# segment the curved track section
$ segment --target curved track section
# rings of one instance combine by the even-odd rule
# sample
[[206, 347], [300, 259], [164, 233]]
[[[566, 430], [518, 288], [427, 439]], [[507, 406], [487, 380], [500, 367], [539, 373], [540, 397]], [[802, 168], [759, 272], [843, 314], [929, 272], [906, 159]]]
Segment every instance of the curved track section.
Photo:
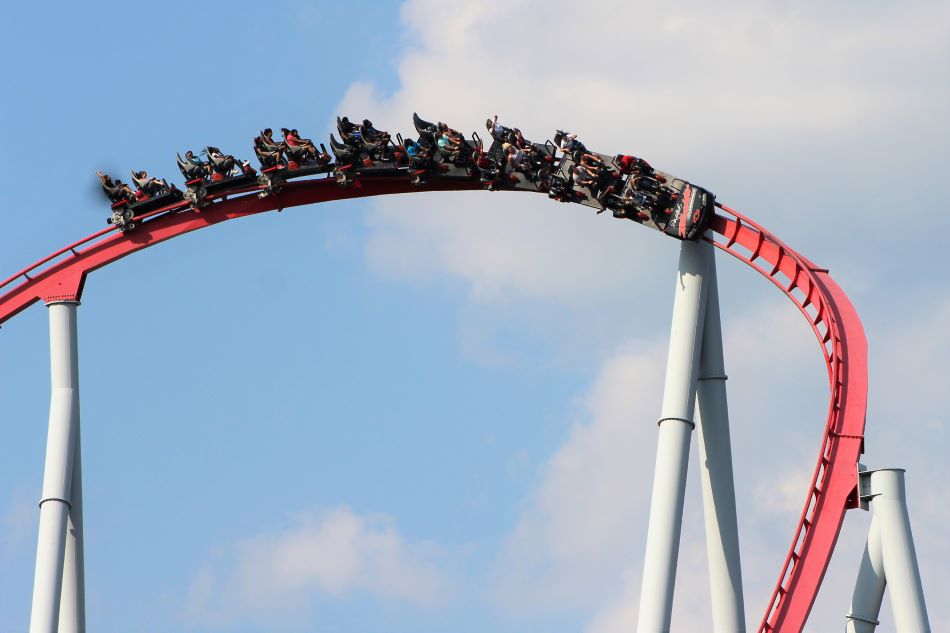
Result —
[[758, 629], [760, 633], [779, 631], [800, 631], [804, 626], [830, 560], [847, 509], [857, 507], [857, 463], [862, 452], [868, 387], [867, 345], [863, 327], [851, 302], [825, 269], [816, 266], [761, 227], [728, 207], [717, 205], [726, 215], [716, 215], [710, 227], [718, 237], [707, 239], [753, 268], [780, 288], [808, 320], [819, 342], [827, 367], [831, 396], [819, 454], [803, 509], [777, 583]]
[[[723, 213], [713, 216], [707, 241], [738, 258], [778, 286], [807, 319], [818, 340], [827, 367], [831, 396], [817, 463], [791, 545], [758, 632], [800, 631], [805, 623], [829, 563], [846, 510], [857, 506], [857, 465], [863, 446], [867, 393], [867, 346], [863, 328], [852, 304], [825, 269], [819, 268], [755, 223], [730, 208], [716, 204]], [[402, 176], [359, 179], [351, 188], [342, 188], [331, 178], [290, 183], [277, 194], [262, 195], [261, 187], [225, 192], [209, 205], [197, 209], [182, 203], [142, 216], [139, 228], [124, 234], [113, 228], [99, 231], [48, 256], [0, 283], [0, 324], [38, 301], [79, 300], [87, 274], [123, 257], [179, 235], [233, 219], [272, 210], [342, 199], [423, 191], [480, 190], [479, 182], [441, 181], [435, 179], [420, 188]]]

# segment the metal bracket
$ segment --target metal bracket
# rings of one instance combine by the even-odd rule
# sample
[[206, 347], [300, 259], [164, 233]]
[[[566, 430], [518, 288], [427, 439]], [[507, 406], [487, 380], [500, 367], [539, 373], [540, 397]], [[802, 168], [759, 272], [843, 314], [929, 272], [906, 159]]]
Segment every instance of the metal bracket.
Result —
[[664, 417], [657, 421], [658, 426], [662, 424], [663, 422], [668, 421], [677, 421], [685, 423], [689, 425], [691, 429], [695, 429], [696, 425], [693, 421], [688, 419], [677, 417]]
[[876, 495], [872, 493], [871, 484], [871, 473], [864, 464], [858, 463], [858, 496], [860, 508], [866, 511], [870, 510], [870, 500]]
[[851, 621], [856, 620], [869, 623], [877, 627], [880, 623], [878, 620], [864, 617], [853, 614], [847, 614], [846, 619]]

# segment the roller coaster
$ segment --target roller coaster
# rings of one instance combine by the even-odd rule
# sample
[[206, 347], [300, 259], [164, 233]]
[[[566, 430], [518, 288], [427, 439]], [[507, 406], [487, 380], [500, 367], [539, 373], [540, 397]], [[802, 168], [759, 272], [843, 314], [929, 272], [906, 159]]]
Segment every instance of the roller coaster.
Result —
[[[746, 216], [720, 202], [710, 191], [652, 167], [645, 160], [624, 154], [601, 154], [589, 151], [573, 135], [560, 131], [543, 144], [526, 141], [519, 131], [486, 121], [491, 143], [488, 148], [476, 132], [468, 138], [442, 123], [432, 123], [413, 115], [418, 141], [376, 130], [368, 120], [359, 126], [338, 118], [337, 133], [329, 138], [330, 151], [284, 128], [284, 140], [276, 141], [268, 128], [253, 139], [260, 170], [209, 145], [205, 161], [188, 152], [177, 161], [186, 182], [181, 189], [141, 172], [131, 172], [136, 190], [103, 174], [99, 177], [112, 204], [107, 227], [58, 250], [0, 282], [0, 325], [38, 301], [67, 311], [51, 320], [53, 346], [62, 350], [65, 365], [54, 371], [46, 477], [44, 484], [31, 631], [70, 630], [63, 621], [82, 620], [82, 593], [81, 552], [71, 565], [67, 526], [77, 512], [78, 459], [72, 458], [78, 444], [78, 380], [75, 355], [75, 311], [89, 273], [139, 251], [177, 236], [245, 216], [336, 200], [408, 193], [476, 190], [537, 192], [557, 201], [580, 204], [619, 219], [633, 221], [681, 241], [683, 249], [716, 248], [735, 257], [774, 284], [798, 309], [813, 332], [826, 367], [830, 395], [813, 473], [777, 581], [757, 628], [760, 633], [803, 630], [832, 555], [847, 510], [863, 506], [871, 496], [863, 490], [858, 458], [863, 454], [868, 383], [867, 341], [855, 308], [825, 268], [818, 266]], [[695, 425], [689, 416], [661, 418]]]

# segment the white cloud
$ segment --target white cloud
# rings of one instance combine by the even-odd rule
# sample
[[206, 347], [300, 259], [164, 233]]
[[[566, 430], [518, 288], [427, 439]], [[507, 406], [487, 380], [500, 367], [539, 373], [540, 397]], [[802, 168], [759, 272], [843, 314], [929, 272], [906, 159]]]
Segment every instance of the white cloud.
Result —
[[21, 555], [34, 533], [38, 522], [38, 513], [35, 499], [31, 498], [24, 489], [16, 489], [12, 495], [8, 506], [0, 519], [0, 525], [4, 528], [0, 532], [0, 564], [6, 563], [10, 559]]
[[188, 597], [186, 619], [191, 623], [207, 627], [215, 627], [245, 619], [266, 623], [268, 630], [294, 630], [308, 627], [320, 599], [342, 600], [358, 594], [430, 608], [447, 600], [450, 584], [438, 568], [439, 550], [432, 544], [409, 544], [397, 531], [389, 518], [381, 516], [358, 516], [345, 507], [323, 513], [301, 517], [287, 530], [239, 541], [202, 566], [192, 582]]
[[621, 352], [606, 363], [584, 404], [588, 420], [577, 424], [564, 444], [542, 469], [539, 485], [507, 543], [499, 563], [496, 584], [499, 598], [508, 608], [589, 607], [614, 589], [622, 578], [632, 556], [638, 556], [646, 516], [641, 510], [649, 504], [649, 483], [652, 475], [655, 429], [665, 359], [662, 349], [654, 347], [645, 350], [629, 349]]

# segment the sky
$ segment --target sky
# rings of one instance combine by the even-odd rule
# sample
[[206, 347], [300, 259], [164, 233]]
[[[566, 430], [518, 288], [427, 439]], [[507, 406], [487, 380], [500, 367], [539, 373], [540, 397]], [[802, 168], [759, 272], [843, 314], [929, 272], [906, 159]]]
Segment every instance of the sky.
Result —
[[[603, 633], [635, 629], [678, 248], [676, 241], [574, 205], [556, 205], [542, 197], [470, 191], [355, 200], [263, 214], [163, 243], [89, 276], [79, 314], [88, 629], [97, 631], [330, 632], [526, 631]], [[950, 6], [941, 2], [614, 2], [391, 2], [165, 3], [159, 8], [123, 3], [19, 3], [6, 7], [0, 33], [2, 223], [0, 269], [11, 272], [105, 225], [109, 207], [96, 189], [94, 171], [143, 170], [178, 181], [173, 153], [210, 144], [251, 159], [251, 139], [261, 127], [298, 127], [305, 136], [324, 138], [337, 114], [370, 118], [382, 129], [410, 132], [412, 111], [471, 133], [493, 114], [538, 141], [570, 128], [596, 151], [642, 155], [658, 168], [704, 186], [830, 271], [858, 308], [869, 340], [870, 380], [865, 465], [907, 468], [908, 502], [933, 631], [950, 629], [949, 491], [943, 484], [950, 418], [943, 396], [950, 373], [950, 290], [942, 259], [950, 223], [942, 190], [950, 164]], [[791, 539], [819, 448], [828, 395], [821, 356], [805, 320], [770, 284], [729, 257], [717, 254], [747, 621], [757, 625]], [[25, 630], [29, 615], [49, 399], [48, 318], [37, 305], [2, 326], [0, 345], [0, 633]], [[708, 631], [710, 613], [694, 438], [672, 625], [675, 631]], [[806, 630], [842, 630], [870, 516], [851, 511]], [[880, 631], [895, 630], [886, 597]]]

